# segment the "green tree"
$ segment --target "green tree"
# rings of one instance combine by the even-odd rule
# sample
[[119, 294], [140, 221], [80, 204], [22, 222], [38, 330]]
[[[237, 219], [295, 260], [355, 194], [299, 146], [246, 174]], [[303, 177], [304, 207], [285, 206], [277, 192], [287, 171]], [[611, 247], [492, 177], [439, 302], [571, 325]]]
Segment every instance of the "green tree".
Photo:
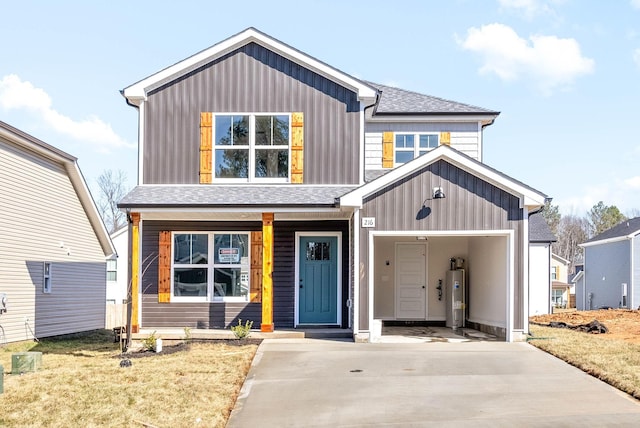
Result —
[[627, 217], [622, 214], [616, 206], [607, 206], [601, 200], [597, 204], [592, 207], [588, 214], [589, 229], [590, 237], [595, 236], [615, 226], [623, 221], [627, 220]]
[[549, 199], [545, 201], [545, 204], [542, 211], [543, 218], [544, 218], [553, 234], [557, 237], [558, 235], [558, 227], [561, 220], [561, 216], [558, 205], [552, 205]]

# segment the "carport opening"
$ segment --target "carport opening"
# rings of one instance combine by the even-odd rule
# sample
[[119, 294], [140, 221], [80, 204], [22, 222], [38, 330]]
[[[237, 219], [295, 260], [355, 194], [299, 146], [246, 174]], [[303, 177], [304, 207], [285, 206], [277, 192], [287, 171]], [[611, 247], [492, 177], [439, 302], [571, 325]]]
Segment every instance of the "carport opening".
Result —
[[410, 236], [375, 236], [374, 241], [373, 298], [374, 302], [374, 319], [382, 321], [382, 335], [397, 334], [403, 327], [408, 334], [419, 333], [421, 328], [428, 335], [446, 328], [450, 330], [447, 334], [465, 332], [456, 330], [464, 328], [487, 334], [505, 340], [509, 310], [507, 300], [509, 293], [510, 256], [507, 235], [480, 236], [476, 235], [463, 236], [459, 235], [441, 236], [422, 237]]

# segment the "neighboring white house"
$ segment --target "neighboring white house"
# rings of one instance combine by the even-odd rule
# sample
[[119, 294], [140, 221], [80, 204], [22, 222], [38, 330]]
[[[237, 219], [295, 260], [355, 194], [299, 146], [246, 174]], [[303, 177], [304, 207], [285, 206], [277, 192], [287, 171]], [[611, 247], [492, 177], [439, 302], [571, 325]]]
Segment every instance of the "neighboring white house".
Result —
[[126, 310], [128, 271], [128, 227], [124, 226], [110, 235], [117, 254], [107, 259], [107, 281], [106, 302], [107, 306], [106, 313], [106, 328], [112, 328], [118, 326], [125, 325], [124, 318]]
[[529, 315], [536, 315], [549, 314], [551, 310], [552, 277], [550, 274], [552, 263], [552, 243], [556, 241], [556, 237], [552, 233], [541, 212], [529, 215]]
[[4, 296], [7, 301], [0, 314], [0, 342], [12, 342], [104, 328], [106, 285], [105, 257], [111, 257], [115, 251], [77, 163], [76, 158], [29, 135], [5, 123], [0, 121], [0, 198], [2, 206], [0, 210], [0, 302]]

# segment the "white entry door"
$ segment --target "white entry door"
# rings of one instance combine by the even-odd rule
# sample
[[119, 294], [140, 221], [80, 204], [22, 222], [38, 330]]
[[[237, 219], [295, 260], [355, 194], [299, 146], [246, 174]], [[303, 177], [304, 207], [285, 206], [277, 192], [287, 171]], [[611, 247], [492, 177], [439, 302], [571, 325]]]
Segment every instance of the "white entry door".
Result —
[[426, 286], [427, 279], [426, 258], [427, 246], [423, 243], [398, 243], [396, 246], [395, 263], [396, 271], [395, 269], [396, 319], [415, 319], [424, 320], [427, 316], [427, 299]]

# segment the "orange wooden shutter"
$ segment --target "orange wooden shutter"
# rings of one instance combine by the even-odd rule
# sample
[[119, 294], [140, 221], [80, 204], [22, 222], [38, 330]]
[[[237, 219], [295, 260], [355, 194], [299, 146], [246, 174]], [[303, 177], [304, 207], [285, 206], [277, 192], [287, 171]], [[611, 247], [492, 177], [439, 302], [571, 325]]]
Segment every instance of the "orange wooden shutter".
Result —
[[303, 183], [304, 154], [303, 156], [304, 148], [304, 120], [302, 111], [296, 113], [292, 113], [291, 120], [291, 183]]
[[262, 263], [263, 257], [262, 244], [263, 246], [262, 237], [262, 231], [251, 232], [251, 263], [250, 286], [250, 302], [261, 302], [262, 280]]
[[160, 231], [159, 236], [158, 263], [158, 303], [169, 303], [171, 294], [171, 232], [167, 231]]
[[394, 132], [383, 132], [382, 147], [382, 168], [393, 168], [394, 162]]
[[200, 122], [200, 168], [199, 175], [201, 184], [207, 184], [212, 182], [212, 113], [208, 112], [202, 112]]
[[443, 145], [449, 145], [450, 147], [450, 132], [441, 132], [440, 135], [440, 144]]

